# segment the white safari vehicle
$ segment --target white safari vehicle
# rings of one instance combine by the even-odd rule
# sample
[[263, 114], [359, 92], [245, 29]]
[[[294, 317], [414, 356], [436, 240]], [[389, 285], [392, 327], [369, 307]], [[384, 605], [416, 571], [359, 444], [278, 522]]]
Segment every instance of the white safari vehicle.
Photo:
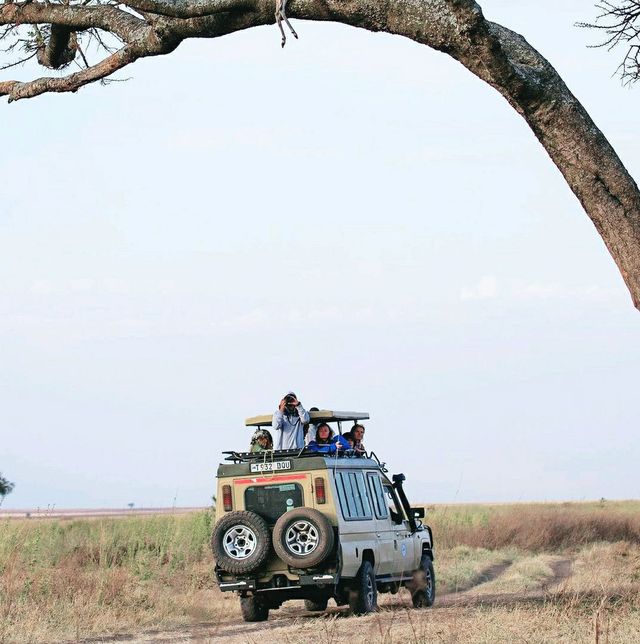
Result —
[[[216, 563], [215, 572], [220, 590], [238, 592], [244, 619], [251, 622], [267, 620], [270, 609], [279, 608], [285, 600], [304, 599], [308, 610], [324, 611], [330, 598], [339, 606], [348, 604], [355, 615], [376, 610], [378, 592], [396, 593], [404, 585], [411, 593], [416, 608], [432, 606], [435, 598], [432, 530], [422, 523], [424, 508], [411, 508], [403, 489], [404, 474], [388, 477], [386, 468], [373, 453], [358, 457], [348, 455], [326, 456], [304, 450], [254, 453], [227, 452], [226, 462], [218, 467], [217, 522], [213, 531], [211, 545]], [[310, 412], [312, 424], [322, 421], [337, 424], [340, 431], [342, 422], [367, 419], [368, 413], [323, 411]], [[271, 415], [249, 418], [246, 426], [266, 427], [271, 424]]]

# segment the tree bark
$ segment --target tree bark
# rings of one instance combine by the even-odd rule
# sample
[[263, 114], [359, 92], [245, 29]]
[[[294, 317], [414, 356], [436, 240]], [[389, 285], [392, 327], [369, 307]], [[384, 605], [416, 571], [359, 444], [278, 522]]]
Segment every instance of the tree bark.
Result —
[[[400, 35], [448, 54], [498, 91], [525, 120], [560, 171], [592, 221], [618, 266], [636, 307], [640, 309], [640, 193], [636, 184], [607, 140], [549, 62], [520, 35], [484, 18], [480, 6], [473, 0], [289, 0], [288, 13], [290, 18], [338, 22], [360, 28]], [[0, 25], [50, 23], [78, 31], [94, 26], [116, 33], [125, 43], [120, 56], [63, 79], [43, 79], [22, 83], [15, 81], [0, 82], [0, 95], [8, 95], [10, 100], [34, 96], [45, 91], [74, 91], [83, 85], [101, 78], [141, 57], [169, 53], [184, 39], [195, 37], [217, 37], [251, 27], [274, 23], [275, 0], [132, 0], [124, 5], [140, 14], [141, 18], [114, 6], [49, 5], [39, 2], [1, 5]]]
[[37, 49], [37, 60], [40, 65], [53, 69], [59, 69], [72, 62], [75, 58], [78, 49], [76, 35], [70, 28], [64, 26], [52, 25], [50, 37], [45, 45], [44, 43]]

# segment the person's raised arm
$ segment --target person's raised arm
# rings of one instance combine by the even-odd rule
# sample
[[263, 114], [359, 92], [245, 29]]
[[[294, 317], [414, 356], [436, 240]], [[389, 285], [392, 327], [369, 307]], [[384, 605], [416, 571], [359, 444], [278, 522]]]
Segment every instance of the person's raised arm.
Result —
[[306, 424], [310, 422], [310, 416], [309, 412], [305, 410], [301, 403], [298, 401], [296, 408], [302, 423]]

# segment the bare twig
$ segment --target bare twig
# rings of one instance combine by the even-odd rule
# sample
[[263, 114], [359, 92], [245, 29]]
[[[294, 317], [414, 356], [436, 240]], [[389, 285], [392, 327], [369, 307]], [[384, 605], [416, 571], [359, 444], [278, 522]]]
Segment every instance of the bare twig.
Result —
[[37, 52], [35, 51], [26, 57], [14, 62], [6, 64], [7, 65], [0, 66], [0, 71], [3, 71], [13, 67], [15, 67], [23, 64], [36, 56]]
[[596, 18], [595, 22], [577, 22], [578, 27], [594, 29], [605, 32], [607, 38], [593, 47], [603, 47], [611, 50], [622, 44], [628, 44], [625, 55], [617, 70], [625, 84], [633, 83], [640, 78], [640, 40], [640, 0], [622, 0], [615, 2], [608, 0], [601, 0], [595, 7], [601, 12]]

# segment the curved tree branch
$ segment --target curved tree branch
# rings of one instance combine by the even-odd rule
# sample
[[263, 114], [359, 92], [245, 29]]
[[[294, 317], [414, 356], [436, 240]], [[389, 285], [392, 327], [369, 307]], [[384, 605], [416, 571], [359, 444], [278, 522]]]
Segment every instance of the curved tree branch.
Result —
[[[479, 5], [473, 0], [289, 0], [289, 17], [339, 22], [368, 30], [400, 35], [448, 54], [499, 92], [526, 121], [584, 207], [617, 264], [631, 294], [635, 306], [640, 308], [640, 193], [636, 184], [606, 139], [548, 61], [518, 34], [485, 19]], [[39, 2], [3, 5], [0, 9], [0, 25], [23, 24], [48, 24], [65, 26], [75, 31], [97, 28], [114, 33], [128, 45], [98, 65], [61, 79], [40, 79], [24, 83], [13, 81], [0, 83], [0, 94], [8, 94], [11, 100], [29, 97], [48, 91], [74, 91], [83, 85], [104, 77], [141, 57], [168, 53], [186, 38], [219, 37], [242, 29], [274, 23], [274, 0], [132, 0], [120, 6], [141, 13], [142, 19], [124, 9], [113, 6], [52, 5]]]
[[41, 45], [37, 51], [37, 58], [39, 63], [43, 66], [54, 69], [59, 69], [72, 62], [75, 58], [78, 48], [76, 33], [68, 27], [57, 25], [52, 25], [50, 37], [46, 43]]
[[45, 77], [26, 82], [10, 81], [0, 82], [0, 96], [8, 95], [10, 102], [26, 98], [31, 98], [47, 92], [74, 92], [84, 85], [105, 78], [120, 69], [130, 64], [142, 55], [132, 46], [126, 46], [99, 63], [95, 65], [64, 77]]

